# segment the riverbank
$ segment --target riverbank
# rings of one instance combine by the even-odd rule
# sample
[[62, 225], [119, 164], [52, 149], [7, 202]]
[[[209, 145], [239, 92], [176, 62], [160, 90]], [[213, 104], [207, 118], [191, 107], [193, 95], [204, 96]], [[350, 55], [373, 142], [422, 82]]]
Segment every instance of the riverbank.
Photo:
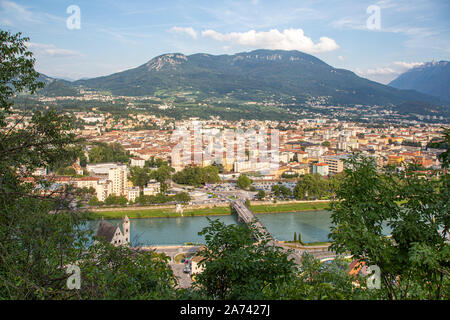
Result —
[[123, 218], [126, 214], [130, 219], [139, 218], [150, 218], [165, 217], [169, 218], [173, 217], [192, 216], [205, 216], [226, 215], [230, 215], [231, 211], [229, 206], [225, 206], [221, 207], [201, 208], [189, 209], [187, 208], [183, 210], [183, 214], [177, 213], [175, 207], [171, 208], [140, 209], [128, 208], [122, 208], [122, 210], [106, 211], [89, 211], [89, 218], [94, 220], [102, 218], [107, 219], [116, 219]]
[[318, 241], [307, 243], [301, 242], [285, 241], [281, 241], [279, 242], [291, 248], [296, 249], [321, 249], [328, 248], [331, 244], [331, 242], [316, 242]]
[[323, 201], [319, 202], [305, 202], [287, 203], [283, 203], [256, 205], [251, 205], [250, 209], [251, 209], [253, 213], [257, 214], [272, 213], [283, 213], [292, 212], [311, 211], [326, 210], [330, 210], [330, 201], [326, 202]]
[[[223, 206], [201, 207], [185, 207], [182, 214], [176, 212], [175, 206], [170, 207], [165, 205], [163, 208], [135, 208], [137, 207], [102, 209], [94, 209], [89, 212], [89, 217], [94, 220], [103, 218], [106, 219], [120, 219], [127, 215], [130, 219], [139, 218], [146, 218], [165, 217], [169, 218], [173, 217], [190, 216], [208, 216], [231, 215], [231, 210], [229, 205]], [[270, 203], [258, 204], [252, 203], [250, 208], [255, 214], [274, 213], [297, 212], [305, 211], [330, 210], [330, 202], [321, 201], [319, 202], [311, 201], [309, 202]]]

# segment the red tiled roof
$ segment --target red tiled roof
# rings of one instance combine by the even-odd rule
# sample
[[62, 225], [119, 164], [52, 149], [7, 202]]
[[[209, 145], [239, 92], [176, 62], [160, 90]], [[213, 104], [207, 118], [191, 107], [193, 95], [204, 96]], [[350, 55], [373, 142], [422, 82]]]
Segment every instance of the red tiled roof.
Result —
[[78, 181], [97, 181], [101, 179], [97, 177], [81, 177], [76, 179]]

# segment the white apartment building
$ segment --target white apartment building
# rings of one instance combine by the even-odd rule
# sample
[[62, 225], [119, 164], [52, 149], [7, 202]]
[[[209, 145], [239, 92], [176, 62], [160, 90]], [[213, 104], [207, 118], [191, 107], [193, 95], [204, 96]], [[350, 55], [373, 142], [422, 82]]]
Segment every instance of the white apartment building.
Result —
[[[280, 152], [279, 157], [279, 161], [283, 163], [287, 163], [293, 158], [293, 154], [295, 153], [289, 152]], [[292, 158], [291, 156], [292, 153]]]
[[134, 157], [130, 159], [132, 160], [131, 161], [130, 165], [131, 167], [136, 166], [142, 168], [145, 166], [145, 160], [139, 157]]
[[99, 201], [104, 202], [109, 195], [111, 194], [112, 190], [112, 182], [105, 179], [98, 182], [96, 189], [96, 194]]
[[103, 163], [99, 164], [88, 164], [85, 169], [93, 176], [89, 177], [85, 177], [77, 179], [77, 186], [81, 188], [84, 187], [92, 187], [96, 189], [97, 197], [99, 201], [105, 201], [106, 198], [111, 195], [120, 196], [126, 195], [127, 177], [128, 170], [126, 165], [114, 163]]
[[319, 146], [313, 146], [305, 148], [305, 152], [309, 153], [308, 154], [308, 157], [313, 158], [318, 158], [328, 151], [328, 149], [327, 147]]
[[33, 171], [32, 175], [35, 176], [46, 176], [47, 174], [47, 168], [43, 167], [44, 168], [37, 168]]
[[234, 164], [234, 171], [236, 172], [240, 172], [257, 171], [271, 168], [271, 164], [270, 162], [266, 162], [246, 161], [236, 161]]
[[330, 174], [336, 174], [342, 172], [344, 169], [344, 160], [349, 158], [350, 156], [351, 155], [343, 154], [345, 155], [330, 156], [326, 156], [320, 159], [321, 162], [328, 164], [329, 168], [328, 167], [329, 173]]
[[324, 163], [314, 163], [312, 167], [312, 172], [313, 174], [317, 173], [323, 176], [327, 176], [329, 173], [329, 168], [328, 164]]
[[100, 180], [100, 178], [96, 177], [82, 177], [76, 179], [76, 187], [79, 188], [86, 188], [88, 189], [92, 187], [92, 188], [97, 189], [98, 183]]
[[87, 164], [86, 169], [91, 175], [96, 176], [106, 176], [109, 174], [109, 170], [112, 169], [122, 167], [126, 167], [125, 165], [114, 163], [100, 163], [98, 164]]
[[144, 186], [143, 193], [145, 195], [155, 195], [159, 193], [160, 191], [160, 183], [154, 180], [150, 180], [147, 184], [145, 188]]
[[103, 116], [97, 117], [91, 116], [89, 117], [81, 117], [81, 118], [85, 123], [89, 123], [104, 122], [104, 120]]
[[112, 183], [112, 188], [111, 193], [116, 196], [120, 196], [124, 195], [126, 190], [127, 184], [127, 169], [125, 165], [110, 169], [108, 172], [108, 178]]
[[339, 141], [337, 144], [337, 148], [340, 150], [345, 150], [349, 149], [348, 147], [348, 143], [346, 142]]
[[138, 187], [132, 187], [127, 190], [127, 198], [129, 202], [135, 202], [136, 198], [138, 198], [140, 195], [140, 188]]

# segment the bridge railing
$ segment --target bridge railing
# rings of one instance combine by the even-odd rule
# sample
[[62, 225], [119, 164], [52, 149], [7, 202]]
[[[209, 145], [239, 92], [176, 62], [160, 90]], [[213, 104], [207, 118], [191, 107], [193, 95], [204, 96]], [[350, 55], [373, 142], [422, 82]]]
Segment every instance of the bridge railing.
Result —
[[[241, 201], [234, 201], [233, 203], [232, 201], [232, 206], [238, 215], [238, 217], [242, 220], [247, 224], [252, 223], [257, 227], [260, 234], [266, 235], [271, 239], [273, 239], [273, 237], [263, 225], [256, 217], [252, 211]], [[258, 235], [256, 235], [256, 240], [260, 241], [261, 237]]]

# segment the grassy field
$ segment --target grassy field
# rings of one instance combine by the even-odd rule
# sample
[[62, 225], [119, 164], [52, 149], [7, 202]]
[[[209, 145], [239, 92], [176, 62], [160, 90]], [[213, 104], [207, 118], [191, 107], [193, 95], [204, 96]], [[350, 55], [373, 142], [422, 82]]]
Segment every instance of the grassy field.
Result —
[[[102, 217], [105, 219], [117, 219], [122, 218], [126, 215], [130, 218], [139, 218], [162, 217], [181, 217], [181, 214], [175, 212], [175, 209], [169, 208], [163, 209], [157, 209], [135, 210], [109, 211], [91, 212], [89, 216], [93, 219], [98, 219]], [[195, 216], [218, 215], [227, 215], [231, 214], [230, 208], [228, 206], [224, 207], [214, 207], [210, 208], [190, 209], [185, 209], [183, 213], [184, 216]]]
[[257, 214], [264, 213], [277, 213], [286, 212], [307, 211], [322, 210], [326, 210], [330, 209], [330, 204], [327, 202], [322, 202], [318, 203], [294, 203], [263, 205], [252, 205], [251, 208], [252, 211]]
[[312, 242], [308, 243], [300, 242], [302, 243], [297, 242], [285, 241], [284, 244], [292, 248], [299, 248], [311, 246], [327, 246], [331, 244], [331, 242]]
[[[92, 219], [99, 219], [103, 217], [105, 219], [118, 219], [122, 218], [126, 215], [130, 218], [141, 218], [164, 217], [181, 217], [181, 214], [175, 212], [175, 209], [171, 208], [166, 208], [162, 209], [125, 210], [113, 211], [90, 212], [89, 217]], [[255, 214], [289, 212], [304, 211], [325, 210], [329, 209], [329, 203], [288, 203], [284, 204], [256, 205], [251, 205], [251, 209]], [[225, 206], [223, 207], [202, 208], [196, 209], [185, 209], [183, 213], [184, 216], [203, 216], [226, 215], [230, 215], [231, 211], [229, 206]]]

